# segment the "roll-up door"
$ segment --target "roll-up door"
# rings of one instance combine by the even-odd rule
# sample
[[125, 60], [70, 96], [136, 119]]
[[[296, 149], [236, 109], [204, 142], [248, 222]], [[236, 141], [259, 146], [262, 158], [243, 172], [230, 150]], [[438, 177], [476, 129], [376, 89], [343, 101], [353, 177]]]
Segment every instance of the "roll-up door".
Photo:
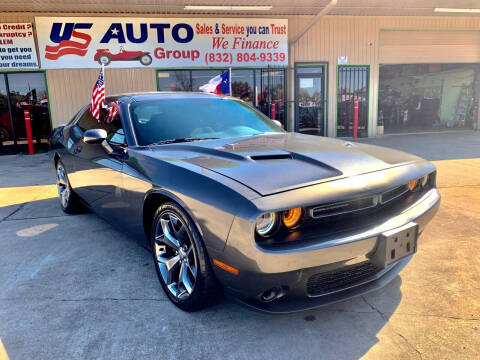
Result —
[[470, 30], [380, 30], [380, 64], [432, 63], [476, 63], [480, 62], [480, 31]]

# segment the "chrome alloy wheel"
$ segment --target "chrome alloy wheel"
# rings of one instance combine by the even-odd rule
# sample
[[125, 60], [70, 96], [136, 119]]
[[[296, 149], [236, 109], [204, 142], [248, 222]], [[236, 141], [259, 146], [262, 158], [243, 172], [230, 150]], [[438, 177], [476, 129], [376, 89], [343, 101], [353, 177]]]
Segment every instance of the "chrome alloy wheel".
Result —
[[69, 200], [70, 196], [70, 188], [68, 183], [68, 179], [66, 175], [65, 169], [61, 163], [60, 162], [57, 166], [56, 178], [57, 188], [60, 202], [65, 209], [68, 205]]
[[159, 220], [156, 225], [154, 247], [156, 262], [162, 278], [171, 295], [180, 301], [185, 300], [192, 294], [196, 283], [198, 263], [192, 239], [187, 231], [186, 226], [176, 215], [168, 211], [161, 215]]

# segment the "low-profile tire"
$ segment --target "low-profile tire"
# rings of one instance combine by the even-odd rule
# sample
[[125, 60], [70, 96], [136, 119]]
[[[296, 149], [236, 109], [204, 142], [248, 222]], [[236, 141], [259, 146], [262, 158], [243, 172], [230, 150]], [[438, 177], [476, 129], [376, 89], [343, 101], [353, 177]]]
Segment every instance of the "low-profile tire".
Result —
[[168, 297], [176, 306], [185, 311], [195, 311], [212, 305], [221, 294], [219, 286], [211, 268], [205, 246], [202, 239], [193, 222], [183, 209], [174, 203], [170, 202], [160, 206], [155, 213], [152, 224], [151, 239], [153, 258], [157, 274], [162, 287]]
[[76, 195], [72, 190], [68, 179], [68, 175], [66, 170], [60, 159], [56, 163], [56, 180], [58, 195], [59, 200], [61, 208], [65, 213], [70, 214], [75, 214], [81, 209], [81, 205]]

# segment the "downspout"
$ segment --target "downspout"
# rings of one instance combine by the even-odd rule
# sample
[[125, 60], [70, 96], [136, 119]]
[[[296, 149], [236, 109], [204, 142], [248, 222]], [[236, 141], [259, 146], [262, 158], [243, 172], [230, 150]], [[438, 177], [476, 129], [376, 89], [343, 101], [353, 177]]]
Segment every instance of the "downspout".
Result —
[[295, 59], [293, 49], [294, 45], [302, 38], [304, 34], [308, 32], [319, 20], [330, 12], [337, 4], [338, 0], [331, 0], [319, 13], [312, 18], [308, 24], [289, 41], [289, 85], [290, 89], [289, 94], [290, 101], [289, 102], [290, 106], [289, 113], [289, 125], [287, 128], [294, 131], [295, 129], [295, 88], [294, 69]]

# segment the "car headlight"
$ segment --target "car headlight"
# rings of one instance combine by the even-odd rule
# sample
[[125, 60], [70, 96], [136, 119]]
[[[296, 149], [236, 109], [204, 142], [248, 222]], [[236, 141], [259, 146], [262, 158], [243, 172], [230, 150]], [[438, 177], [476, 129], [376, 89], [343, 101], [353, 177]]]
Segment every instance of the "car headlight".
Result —
[[408, 183], [409, 190], [411, 191], [415, 191], [426, 188], [429, 182], [429, 179], [431, 174], [428, 174], [420, 178], [412, 180]]
[[284, 226], [290, 229], [293, 229], [299, 226], [303, 218], [304, 212], [303, 208], [294, 208], [283, 212], [282, 219]]
[[270, 235], [276, 230], [278, 221], [278, 217], [277, 213], [273, 212], [269, 212], [261, 215], [257, 218], [256, 223], [256, 230], [258, 234], [262, 236], [266, 236]]

